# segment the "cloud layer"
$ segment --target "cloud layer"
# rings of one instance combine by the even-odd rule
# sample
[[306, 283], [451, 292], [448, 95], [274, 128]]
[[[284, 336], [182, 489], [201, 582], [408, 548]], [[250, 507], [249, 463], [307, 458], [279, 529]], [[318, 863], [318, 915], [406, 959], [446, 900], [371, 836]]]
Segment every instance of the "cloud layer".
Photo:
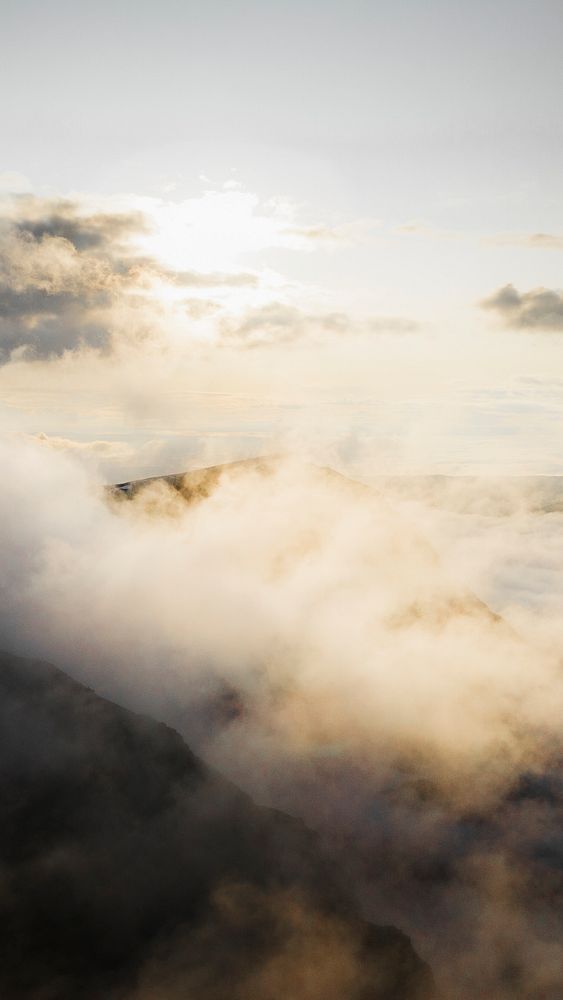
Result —
[[[289, 461], [267, 475], [252, 466], [222, 479], [210, 496], [192, 505], [158, 482], [131, 501], [111, 503], [98, 484], [65, 452], [22, 441], [2, 444], [3, 489], [0, 498], [0, 555], [3, 567], [0, 631], [2, 644], [19, 652], [39, 654], [75, 671], [104, 694], [173, 723], [204, 756], [263, 801], [305, 817], [338, 856], [371, 919], [404, 926], [437, 971], [448, 994], [467, 1000], [489, 995], [510, 1000], [516, 995], [505, 970], [512, 964], [527, 996], [556, 982], [555, 959], [562, 930], [549, 893], [558, 861], [560, 719], [563, 705], [559, 624], [514, 613], [503, 623], [468, 592], [466, 582], [489, 579], [491, 554], [513, 557], [525, 537], [527, 565], [541, 563], [553, 549], [553, 537], [533, 530], [524, 506], [523, 521], [496, 522], [448, 557], [444, 524], [433, 506], [372, 492], [332, 474], [315, 472]], [[561, 515], [550, 515], [554, 531]]]

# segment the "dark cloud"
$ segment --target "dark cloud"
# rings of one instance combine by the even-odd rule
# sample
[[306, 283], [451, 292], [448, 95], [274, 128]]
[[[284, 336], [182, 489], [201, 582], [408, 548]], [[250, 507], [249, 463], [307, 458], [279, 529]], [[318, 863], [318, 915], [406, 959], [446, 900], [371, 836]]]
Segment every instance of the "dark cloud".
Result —
[[132, 235], [145, 227], [140, 214], [79, 214], [78, 206], [68, 202], [45, 202], [26, 198], [16, 201], [16, 213], [0, 221], [0, 363], [8, 361], [14, 354], [33, 359], [54, 357], [85, 346], [107, 351], [111, 341], [111, 311], [118, 298], [142, 283], [143, 274], [150, 266], [150, 261], [140, 260], [131, 255], [127, 244]]
[[141, 212], [121, 213], [96, 213], [86, 216], [78, 214], [76, 204], [68, 200], [60, 200], [47, 205], [39, 199], [26, 197], [18, 202], [27, 216], [16, 222], [14, 227], [17, 232], [30, 235], [36, 239], [47, 237], [60, 237], [66, 239], [78, 250], [87, 250], [106, 247], [128, 238], [135, 233], [147, 231], [147, 222]]
[[482, 307], [496, 312], [506, 326], [515, 329], [557, 331], [563, 331], [563, 296], [560, 292], [542, 287], [521, 293], [511, 284], [507, 284], [481, 303]]
[[[140, 213], [87, 212], [79, 201], [41, 199], [27, 196], [9, 201], [0, 220], [0, 365], [14, 359], [29, 360], [56, 358], [68, 352], [87, 348], [109, 353], [124, 327], [123, 316], [128, 315], [126, 340], [145, 338], [149, 329], [158, 332], [158, 286], [166, 285], [201, 293], [197, 299], [173, 300], [189, 319], [199, 321], [222, 307], [207, 297], [216, 289], [257, 288], [260, 276], [252, 272], [204, 272], [168, 269], [154, 258], [135, 253], [134, 238], [149, 229], [146, 218]], [[246, 348], [281, 345], [297, 341], [355, 334], [402, 333], [414, 331], [418, 324], [401, 317], [376, 317], [359, 320], [340, 312], [310, 312], [282, 302], [274, 301], [248, 311], [238, 318], [227, 315], [216, 325], [219, 343]], [[154, 309], [152, 323], [146, 310], [152, 305]]]
[[[148, 223], [142, 213], [87, 213], [79, 203], [66, 200], [49, 201], [27, 196], [10, 201], [0, 222], [0, 365], [14, 358], [47, 359], [86, 347], [105, 352], [110, 350], [115, 337], [115, 312], [124, 305], [137, 310], [145, 306], [152, 284], [156, 282], [188, 289], [249, 288], [256, 287], [260, 279], [252, 272], [207, 272], [171, 270], [152, 257], [135, 254], [132, 242], [135, 236], [148, 230]], [[266, 312], [270, 336], [295, 327], [298, 310], [290, 311], [292, 322], [278, 311], [287, 308], [273, 304]], [[196, 321], [216, 309], [217, 305], [200, 299], [186, 303], [186, 314]], [[234, 337], [248, 338], [254, 321], [250, 318]], [[326, 317], [320, 321], [326, 325], [334, 320]]]

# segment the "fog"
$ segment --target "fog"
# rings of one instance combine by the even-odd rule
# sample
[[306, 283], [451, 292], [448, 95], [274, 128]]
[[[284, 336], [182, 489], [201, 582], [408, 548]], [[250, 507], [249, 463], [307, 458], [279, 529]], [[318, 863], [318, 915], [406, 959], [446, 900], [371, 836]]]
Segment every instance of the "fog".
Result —
[[260, 801], [303, 817], [346, 871], [367, 917], [403, 928], [432, 966], [445, 997], [561, 997], [560, 962], [563, 781], [560, 768], [562, 698], [559, 557], [563, 513], [542, 513], [535, 486], [524, 480], [501, 493], [488, 482], [468, 483], [461, 503], [459, 483], [444, 484], [439, 501], [430, 485], [384, 482], [370, 469], [371, 488], [288, 456], [264, 470], [251, 465], [225, 472], [212, 492], [189, 504], [166, 484], [155, 482], [129, 500], [113, 496], [78, 458], [19, 437], [1, 443], [0, 548], [2, 563], [1, 646], [48, 659], [110, 698], [176, 726], [192, 748]]

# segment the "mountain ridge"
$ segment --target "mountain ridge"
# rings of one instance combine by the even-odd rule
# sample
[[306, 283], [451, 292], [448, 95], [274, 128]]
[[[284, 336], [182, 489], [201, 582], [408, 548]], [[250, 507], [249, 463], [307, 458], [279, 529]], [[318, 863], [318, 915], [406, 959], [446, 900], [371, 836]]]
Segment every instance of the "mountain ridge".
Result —
[[[0, 896], [0, 987], [6, 1000], [140, 999], [156, 967], [160, 984], [159, 999], [196, 996], [219, 1000], [235, 997], [269, 1000], [282, 995], [260, 978], [273, 965], [298, 1000], [333, 995], [299, 986], [301, 965], [310, 966], [309, 951], [343, 952], [340, 1000], [427, 1000], [435, 994], [431, 973], [402, 932], [365, 923], [327, 861], [321, 856], [316, 837], [302, 822], [283, 813], [258, 807], [247, 795], [207, 767], [172, 728], [109, 702], [52, 665], [0, 652], [0, 730], [4, 752], [1, 759], [0, 846], [2, 889]], [[162, 983], [174, 979], [174, 987], [163, 991]]]

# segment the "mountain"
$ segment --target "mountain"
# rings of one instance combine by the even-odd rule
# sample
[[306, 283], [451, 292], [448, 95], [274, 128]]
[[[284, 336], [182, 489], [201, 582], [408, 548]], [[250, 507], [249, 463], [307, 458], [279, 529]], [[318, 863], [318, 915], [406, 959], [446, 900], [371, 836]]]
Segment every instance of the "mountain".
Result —
[[[270, 455], [261, 457], [240, 460], [173, 474], [160, 475], [124, 482], [110, 486], [109, 490], [116, 496], [134, 497], [141, 491], [154, 484], [162, 483], [170, 486], [190, 502], [210, 496], [223, 478], [252, 474], [263, 476], [270, 476], [278, 472], [283, 460], [281, 456]], [[304, 465], [309, 474], [313, 471], [325, 480], [333, 480], [346, 487], [370, 494], [370, 488], [339, 473], [329, 467]]]
[[[563, 511], [563, 476], [525, 476], [411, 475], [379, 475], [371, 478], [369, 486], [337, 472], [329, 467], [316, 467], [316, 471], [322, 476], [365, 494], [384, 496], [391, 502], [402, 500], [419, 501], [430, 507], [437, 507], [458, 513], [494, 517], [502, 517], [523, 510], [537, 514], [555, 513]], [[274, 473], [281, 463], [280, 457], [274, 455], [236, 461], [180, 473], [137, 479], [110, 486], [111, 493], [133, 497], [148, 486], [160, 482], [168, 484], [190, 501], [209, 496], [223, 477], [252, 472], [265, 476]]]
[[433, 977], [404, 934], [394, 928], [371, 926], [358, 915], [337, 873], [323, 857], [315, 837], [299, 819], [261, 807], [197, 758], [173, 729], [105, 700], [49, 664], [0, 653], [0, 995], [6, 1000], [277, 1000], [425, 1000], [434, 996]]

